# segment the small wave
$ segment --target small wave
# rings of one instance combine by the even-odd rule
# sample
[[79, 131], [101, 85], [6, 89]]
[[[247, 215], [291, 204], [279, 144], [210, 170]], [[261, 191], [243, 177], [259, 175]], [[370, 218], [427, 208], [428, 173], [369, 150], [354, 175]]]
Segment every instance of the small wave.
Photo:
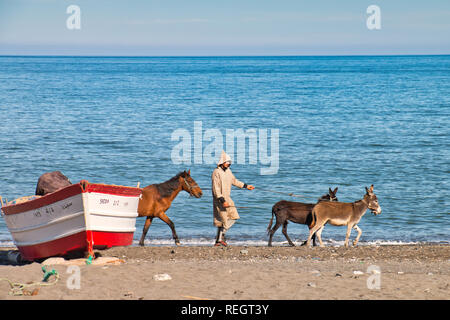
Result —
[[[450, 244], [450, 241], [408, 241], [386, 240], [372, 240], [370, 241], [360, 241], [357, 246], [393, 246], [425, 244]], [[191, 239], [181, 239], [180, 241], [182, 246], [205, 247], [213, 246], [215, 239], [201, 238], [193, 238]], [[230, 240], [227, 242], [232, 246], [245, 246], [252, 247], [267, 246], [268, 242], [267, 240]], [[171, 239], [153, 239], [151, 240], [145, 240], [144, 243], [147, 246], [174, 246], [174, 241]], [[344, 241], [330, 240], [323, 240], [325, 247], [339, 247], [344, 246]], [[4, 248], [15, 247], [14, 242], [9, 240], [0, 240], [0, 247]], [[279, 246], [288, 246], [288, 241], [273, 241], [272, 243], [274, 247]], [[297, 246], [301, 246], [304, 241], [292, 241]], [[131, 246], [138, 246], [140, 241], [134, 240]]]
[[7, 240], [0, 240], [0, 247], [15, 247], [15, 245], [13, 241]]
[[[405, 245], [428, 244], [450, 244], [448, 241], [425, 241], [427, 242], [414, 241], [381, 240], [380, 240], [374, 240], [370, 241], [360, 241], [357, 245], [364, 246], [372, 246], [395, 245]], [[212, 246], [215, 240], [206, 238], [193, 238], [191, 239], [181, 239], [180, 241], [182, 246]], [[233, 240], [231, 239], [226, 242], [233, 246], [267, 246], [268, 242], [267, 240]], [[151, 240], [145, 240], [143, 244], [150, 246], [173, 246], [175, 242], [171, 239], [153, 239]], [[324, 240], [324, 246], [339, 247], [344, 246], [344, 241], [328, 240]], [[273, 246], [287, 246], [289, 242], [285, 241], [272, 241]], [[304, 241], [293, 241], [296, 246], [301, 246]], [[135, 240], [132, 245], [137, 247], [139, 241]]]

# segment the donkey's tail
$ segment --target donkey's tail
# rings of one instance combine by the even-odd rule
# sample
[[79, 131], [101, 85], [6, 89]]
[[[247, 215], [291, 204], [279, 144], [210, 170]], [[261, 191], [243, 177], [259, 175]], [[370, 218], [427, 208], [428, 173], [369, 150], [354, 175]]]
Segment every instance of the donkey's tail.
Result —
[[312, 220], [311, 221], [310, 226], [309, 224], [309, 229], [312, 229], [315, 225], [317, 220], [316, 211], [315, 213], [315, 208], [313, 208], [311, 215]]
[[272, 227], [273, 220], [275, 213], [276, 215], [275, 209], [276, 209], [274, 205], [272, 208], [272, 216], [270, 220], [269, 224], [267, 228], [267, 232], [269, 233]]

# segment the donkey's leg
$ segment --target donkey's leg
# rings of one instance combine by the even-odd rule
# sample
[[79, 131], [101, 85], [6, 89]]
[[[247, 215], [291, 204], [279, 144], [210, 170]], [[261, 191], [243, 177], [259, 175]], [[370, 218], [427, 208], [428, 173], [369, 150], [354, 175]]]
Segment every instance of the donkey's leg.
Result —
[[176, 233], [175, 227], [174, 224], [164, 212], [162, 212], [159, 216], [159, 218], [165, 222], [167, 224], [168, 224], [172, 231], [172, 235], [176, 245], [180, 245], [180, 242]]
[[322, 225], [322, 226], [315, 234], [317, 237], [319, 241], [320, 247], [324, 247], [321, 237], [321, 234], [324, 228], [324, 225]]
[[352, 230], [353, 225], [349, 223], [347, 226], [346, 238], [345, 239], [344, 246], [347, 247], [348, 247], [349, 238], [351, 233], [351, 228]]
[[277, 219], [275, 225], [269, 232], [269, 239], [268, 246], [271, 247], [272, 245], [272, 238], [277, 229], [282, 225], [282, 223], [278, 217], [277, 215]]
[[288, 241], [288, 242], [290, 246], [294, 246], [296, 245], [292, 242], [287, 233], [287, 229], [288, 221], [285, 221], [283, 224], [282, 232]]
[[327, 221], [316, 221], [315, 225], [310, 229], [310, 233], [308, 239], [306, 243], [306, 246], [310, 247], [310, 243], [313, 236], [326, 222]]
[[358, 234], [355, 240], [353, 241], [353, 245], [356, 246], [362, 233], [362, 231], [356, 224], [353, 228], [358, 232]]
[[[316, 246], [316, 234], [314, 233], [312, 237], [313, 242], [313, 246]], [[305, 240], [301, 245], [301, 246], [305, 246], [307, 244], [307, 240]]]
[[144, 246], [144, 241], [149, 228], [152, 222], [153, 218], [153, 217], [148, 216], [146, 219], [144, 226], [143, 231], [139, 244], [140, 246]]

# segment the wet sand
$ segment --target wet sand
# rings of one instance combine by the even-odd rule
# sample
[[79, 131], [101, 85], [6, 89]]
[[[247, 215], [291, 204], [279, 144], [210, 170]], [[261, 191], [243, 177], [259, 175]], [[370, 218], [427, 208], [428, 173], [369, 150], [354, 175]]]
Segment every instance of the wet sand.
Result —
[[[96, 252], [97, 256], [120, 258], [118, 264], [90, 265], [83, 264], [79, 265], [80, 289], [74, 288], [73, 275], [67, 265], [48, 265], [47, 270], [55, 269], [60, 276], [56, 284], [39, 288], [33, 296], [10, 296], [10, 286], [7, 281], [0, 281], [0, 299], [88, 300], [103, 299], [141, 299], [196, 300], [205, 299], [222, 300], [259, 299], [278, 300], [381, 299], [395, 300], [400, 299], [450, 299], [450, 245], [424, 244], [420, 245], [386, 245], [376, 246], [308, 248], [302, 247], [191, 247], [119, 247]], [[15, 265], [7, 261], [6, 252], [14, 248], [1, 248], [0, 253], [0, 278], [6, 278], [14, 282], [26, 283], [32, 281], [40, 281], [43, 277], [42, 264], [37, 262]], [[167, 274], [172, 278], [165, 281], [155, 280], [154, 275]], [[25, 293], [31, 294], [33, 287]], [[54, 281], [54, 275], [48, 281]]]

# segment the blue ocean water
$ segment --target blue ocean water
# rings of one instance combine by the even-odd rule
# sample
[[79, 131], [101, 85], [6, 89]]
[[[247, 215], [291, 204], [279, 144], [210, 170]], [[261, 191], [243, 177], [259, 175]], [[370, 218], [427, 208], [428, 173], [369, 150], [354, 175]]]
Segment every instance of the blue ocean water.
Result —
[[[338, 200], [348, 202], [362, 199], [364, 187], [373, 184], [383, 211], [378, 217], [367, 212], [360, 222], [363, 243], [450, 242], [450, 56], [248, 57], [6, 57], [0, 57], [0, 195], [9, 200], [34, 193], [38, 177], [44, 172], [60, 170], [74, 182], [84, 179], [94, 182], [135, 186], [140, 181], [141, 186], [166, 181], [180, 171], [190, 168], [192, 176], [205, 191], [201, 199], [191, 198], [183, 191], [166, 214], [173, 220], [182, 244], [212, 244], [216, 231], [212, 223], [211, 173], [216, 165], [208, 163], [194, 163], [194, 144], [191, 164], [175, 164], [170, 154], [178, 142], [171, 140], [174, 130], [183, 129], [194, 135], [194, 121], [202, 122], [202, 130], [216, 129], [225, 135], [227, 129], [279, 129], [279, 166], [276, 174], [260, 175], [263, 164], [232, 164], [232, 170], [238, 179], [256, 186], [254, 191], [233, 189], [232, 196], [237, 205], [251, 207], [239, 209], [241, 218], [227, 234], [231, 244], [267, 244], [266, 229], [270, 219], [272, 205], [282, 199], [298, 201], [303, 200], [276, 193], [264, 192], [262, 188], [311, 196], [305, 202], [313, 202], [330, 188], [339, 187]], [[150, 244], [172, 244], [170, 228], [163, 222], [155, 219], [146, 238]], [[330, 243], [343, 241], [346, 228], [326, 226], [321, 236]], [[300, 241], [307, 237], [307, 227], [290, 223], [288, 229], [291, 238]], [[12, 240], [4, 222], [0, 217], [0, 245], [12, 245]], [[136, 241], [140, 238], [144, 218], [137, 220]], [[285, 241], [280, 228], [273, 240], [281, 244]]]

